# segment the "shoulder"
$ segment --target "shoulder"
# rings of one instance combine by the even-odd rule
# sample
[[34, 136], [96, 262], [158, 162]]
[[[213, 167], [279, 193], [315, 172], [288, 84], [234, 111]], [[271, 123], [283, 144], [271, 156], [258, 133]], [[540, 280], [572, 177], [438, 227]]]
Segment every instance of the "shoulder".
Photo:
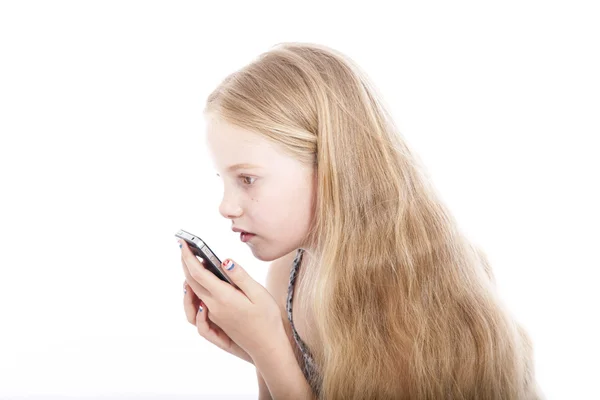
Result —
[[289, 288], [289, 280], [294, 261], [297, 254], [297, 249], [290, 253], [272, 262], [269, 267], [266, 279], [266, 289], [273, 297], [280, 309], [281, 317], [284, 328], [297, 360], [300, 364], [302, 356], [296, 344], [293, 331], [287, 310], [287, 300]]
[[282, 257], [273, 261], [269, 266], [266, 278], [266, 289], [271, 294], [281, 310], [282, 318], [287, 320], [287, 299], [289, 288], [289, 280], [297, 250], [295, 250]]

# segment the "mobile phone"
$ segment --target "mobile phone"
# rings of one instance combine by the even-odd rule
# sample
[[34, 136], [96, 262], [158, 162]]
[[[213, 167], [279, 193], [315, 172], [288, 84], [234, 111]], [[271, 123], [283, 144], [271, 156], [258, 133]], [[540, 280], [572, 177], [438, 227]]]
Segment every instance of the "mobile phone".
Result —
[[196, 235], [190, 233], [180, 229], [175, 235], [177, 237], [186, 241], [191, 251], [198, 257], [200, 257], [205, 261], [204, 264], [206, 268], [220, 279], [230, 284], [239, 290], [239, 287], [232, 282], [223, 271], [221, 267], [222, 262], [212, 251], [207, 244]]

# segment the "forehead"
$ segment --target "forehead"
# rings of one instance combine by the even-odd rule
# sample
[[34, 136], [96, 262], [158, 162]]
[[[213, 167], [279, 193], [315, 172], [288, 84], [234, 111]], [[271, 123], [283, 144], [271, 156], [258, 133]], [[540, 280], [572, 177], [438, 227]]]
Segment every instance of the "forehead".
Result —
[[211, 149], [224, 146], [241, 147], [249, 148], [250, 147], [260, 147], [263, 138], [259, 137], [256, 133], [228, 123], [216, 118], [207, 119], [206, 126], [206, 137], [207, 143]]
[[277, 151], [276, 146], [271, 142], [256, 133], [226, 122], [216, 117], [206, 119], [206, 144], [214, 164], [218, 170], [224, 170], [234, 164], [244, 163], [253, 164], [266, 168], [273, 164], [281, 161], [282, 157], [281, 152]]

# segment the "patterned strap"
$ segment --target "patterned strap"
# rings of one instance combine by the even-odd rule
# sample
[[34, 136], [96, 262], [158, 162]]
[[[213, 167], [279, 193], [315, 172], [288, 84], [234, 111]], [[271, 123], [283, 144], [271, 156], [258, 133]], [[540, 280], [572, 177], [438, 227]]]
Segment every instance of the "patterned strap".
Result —
[[[292, 302], [295, 283], [304, 250], [303, 249], [299, 249], [294, 260], [293, 267], [291, 271], [288, 289], [287, 305], [286, 305], [288, 317], [291, 325], [294, 338], [303, 356], [304, 365], [302, 369], [305, 376], [309, 382], [314, 382], [313, 378], [317, 376], [317, 369], [314, 360], [308, 347], [300, 337], [295, 328], [292, 316]], [[319, 393], [319, 387], [312, 386], [314, 393]]]

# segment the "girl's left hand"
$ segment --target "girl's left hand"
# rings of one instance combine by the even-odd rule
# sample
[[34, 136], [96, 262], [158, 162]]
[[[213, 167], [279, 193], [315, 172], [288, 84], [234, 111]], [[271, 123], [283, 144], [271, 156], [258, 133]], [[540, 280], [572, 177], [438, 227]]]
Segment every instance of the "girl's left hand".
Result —
[[269, 356], [288, 340], [283, 323], [280, 309], [272, 295], [260, 284], [250, 277], [246, 271], [234, 261], [229, 259], [224, 260], [222, 268], [230, 280], [238, 286], [240, 290], [221, 280], [205, 268], [197, 257], [190, 249], [186, 241], [180, 240], [182, 254], [181, 258], [186, 280], [188, 284], [210, 311], [209, 318], [224, 331], [227, 335], [253, 358]]

